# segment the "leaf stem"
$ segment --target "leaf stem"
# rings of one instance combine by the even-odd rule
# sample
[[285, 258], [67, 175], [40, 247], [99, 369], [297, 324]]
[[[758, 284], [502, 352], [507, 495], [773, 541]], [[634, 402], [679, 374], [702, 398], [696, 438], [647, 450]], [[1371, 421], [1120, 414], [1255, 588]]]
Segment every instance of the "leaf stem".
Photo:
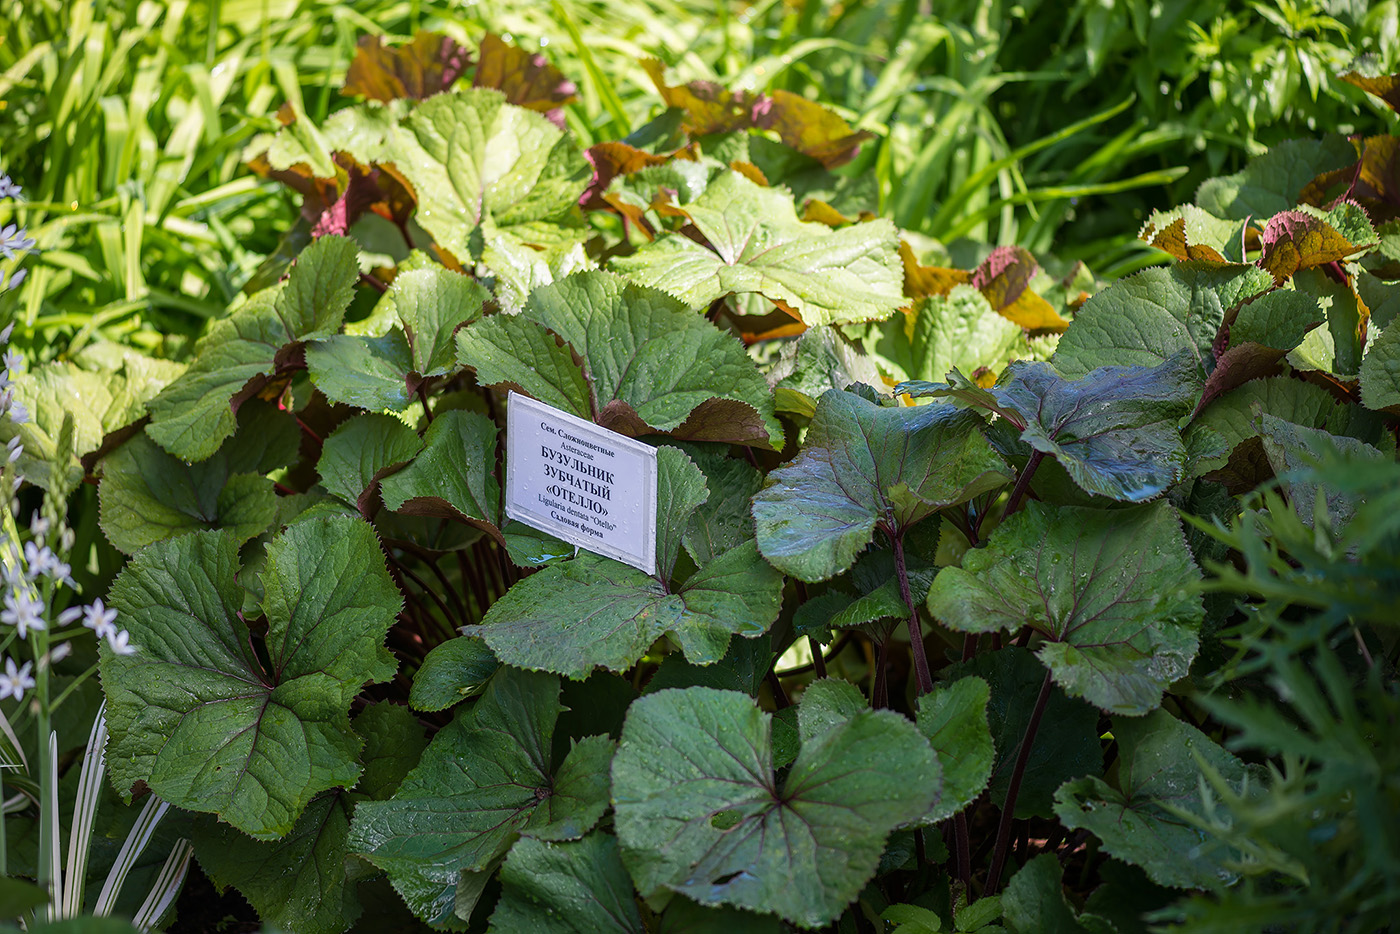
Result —
[[1038, 728], [1049, 700], [1052, 684], [1051, 673], [1047, 671], [1021, 743], [1010, 779], [1000, 820], [991, 864], [983, 891], [983, 896], [995, 894], [998, 887], [1008, 852], [1014, 818], [1015, 804]]
[[888, 707], [888, 696], [886, 676], [886, 670], [888, 666], [888, 649], [889, 639], [875, 643], [877, 650], [876, 654], [874, 680], [872, 687], [872, 708], [881, 709]]
[[970, 892], [971, 884], [971, 855], [970, 838], [966, 810], [954, 815], [954, 850], [957, 874], [965, 889]]
[[890, 536], [893, 544], [901, 595], [909, 612], [908, 621], [908, 628], [915, 670], [919, 686], [919, 695], [927, 694], [933, 690], [933, 683], [918, 618], [918, 612], [912, 597], [902, 541], [902, 532]]
[[1029, 488], [1032, 477], [1045, 455], [1043, 451], [1035, 450], [1031, 455], [1025, 467], [1019, 476], [1008, 500], [1007, 506], [1003, 515], [1003, 520], [1015, 513], [1022, 503]]

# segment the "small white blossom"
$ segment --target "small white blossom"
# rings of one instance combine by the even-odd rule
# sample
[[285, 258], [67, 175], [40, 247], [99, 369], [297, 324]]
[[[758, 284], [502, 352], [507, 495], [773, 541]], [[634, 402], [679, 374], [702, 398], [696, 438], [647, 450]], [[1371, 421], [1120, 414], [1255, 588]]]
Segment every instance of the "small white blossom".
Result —
[[57, 618], [58, 623], [62, 626], [66, 626], [72, 623], [87, 613], [88, 608], [81, 605], [75, 605], [67, 608], [60, 612]]
[[10, 224], [0, 229], [0, 254], [6, 258], [13, 260], [17, 253], [22, 255], [33, 249], [36, 243], [35, 239], [27, 237], [27, 231], [15, 224]]
[[28, 577], [32, 580], [42, 575], [51, 574], [58, 560], [49, 547], [31, 541], [24, 544], [24, 559], [28, 567]]
[[45, 538], [48, 534], [50, 527], [50, 520], [36, 510], [31, 517], [30, 528], [31, 535], [35, 538]]
[[19, 269], [10, 274], [8, 286], [6, 286], [5, 279], [5, 273], [0, 270], [0, 291], [18, 288], [27, 275], [28, 269]]
[[14, 184], [9, 175], [0, 175], [0, 199], [17, 198], [22, 191], [22, 187]]
[[4, 329], [0, 331], [0, 345], [7, 343], [10, 337], [14, 327], [14, 322], [9, 323]]
[[12, 373], [16, 373], [22, 368], [24, 361], [23, 355], [16, 348], [10, 348], [0, 355], [0, 364]]
[[61, 642], [51, 650], [48, 656], [48, 664], [55, 664], [68, 656], [72, 651], [72, 645], [68, 642]]
[[16, 461], [23, 453], [22, 439], [17, 435], [11, 439], [6, 445], [7, 457], [8, 462], [12, 463]]
[[108, 636], [108, 643], [113, 652], [118, 655], [132, 655], [136, 654], [137, 650], [136, 646], [130, 644], [129, 639], [129, 633], [125, 630], [121, 630]]
[[17, 399], [10, 402], [10, 418], [13, 423], [18, 425], [27, 423], [29, 420], [29, 414], [27, 408]]
[[93, 630], [99, 638], [106, 638], [111, 639], [116, 633], [114, 622], [117, 616], [117, 610], [105, 607], [102, 600], [98, 598], [88, 607], [84, 611], [83, 625]]
[[10, 697], [14, 698], [18, 701], [23, 699], [24, 692], [35, 687], [35, 682], [30, 673], [32, 663], [27, 661], [17, 668], [13, 659], [5, 658], [5, 672], [0, 675], [0, 700]]
[[26, 638], [29, 629], [43, 630], [47, 627], [42, 615], [45, 608], [44, 603], [28, 589], [7, 591], [4, 601], [5, 609], [0, 612], [0, 622], [15, 626], [21, 639]]

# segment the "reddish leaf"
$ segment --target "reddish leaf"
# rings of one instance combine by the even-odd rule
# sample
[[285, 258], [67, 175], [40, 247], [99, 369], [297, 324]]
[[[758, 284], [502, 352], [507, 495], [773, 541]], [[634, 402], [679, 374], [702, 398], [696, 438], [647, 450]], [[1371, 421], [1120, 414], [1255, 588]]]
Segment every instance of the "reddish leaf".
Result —
[[489, 33], [483, 38], [478, 51], [479, 59], [473, 83], [475, 87], [493, 88], [503, 92], [508, 102], [543, 114], [562, 129], [563, 125], [562, 106], [576, 100], [576, 85], [568, 79], [541, 54], [529, 52], [505, 41], [495, 34]]
[[605, 206], [603, 195], [615, 177], [628, 175], [643, 168], [665, 164], [682, 151], [668, 155], [656, 155], [621, 142], [603, 142], [588, 148], [584, 154], [594, 169], [593, 177], [579, 202], [584, 208], [597, 208]]
[[471, 63], [470, 53], [452, 39], [442, 34], [422, 31], [409, 43], [399, 46], [384, 46], [380, 36], [363, 36], [359, 41], [355, 57], [348, 70], [343, 93], [372, 100], [387, 101], [402, 98], [421, 100], [447, 89]]
[[713, 82], [697, 81], [675, 87], [667, 85], [664, 79], [665, 64], [655, 59], [644, 59], [641, 64], [651, 78], [667, 107], [677, 107], [685, 113], [681, 129], [693, 138], [710, 134], [749, 128], [754, 125], [754, 109], [759, 99], [745, 92], [734, 93]]
[[930, 295], [940, 296], [947, 295], [955, 285], [969, 283], [972, 274], [964, 270], [920, 265], [912, 249], [907, 242], [901, 240], [899, 250], [904, 272], [904, 294], [913, 301]]
[[1272, 274], [1280, 285], [1300, 270], [1323, 265], [1345, 258], [1369, 245], [1371, 232], [1363, 210], [1353, 202], [1343, 202], [1325, 216], [1301, 209], [1282, 212], [1269, 220], [1261, 237], [1262, 253], [1257, 264]]
[[1371, 94], [1380, 98], [1395, 111], [1400, 112], [1400, 74], [1385, 76], [1364, 76], [1354, 71], [1341, 76], [1343, 80], [1347, 81]]
[[1159, 230], [1150, 226], [1144, 228], [1141, 238], [1157, 249], [1163, 250], [1179, 260], [1200, 260], [1224, 264], [1226, 260], [1217, 250], [1208, 245], [1190, 243], [1187, 235], [1185, 219], [1179, 217]]
[[853, 131], [847, 122], [833, 111], [820, 104], [784, 90], [776, 90], [766, 97], [771, 105], [761, 108], [761, 116], [757, 124], [759, 128], [775, 130], [784, 144], [816, 159], [829, 169], [847, 162], [854, 157], [861, 143], [875, 137], [868, 131]]
[[1062, 332], [1068, 328], [1069, 322], [1058, 314], [1046, 301], [1028, 287], [1039, 267], [1030, 252], [1018, 246], [1003, 246], [995, 249], [972, 274], [971, 285], [980, 291], [996, 311], [1025, 329]]
[[1400, 217], [1400, 136], [1375, 136], [1365, 140], [1357, 174], [1349, 195], [1364, 206], [1374, 223], [1379, 223]]
[[758, 185], [769, 188], [769, 182], [762, 170], [752, 163], [740, 160], [732, 160], [729, 167]]

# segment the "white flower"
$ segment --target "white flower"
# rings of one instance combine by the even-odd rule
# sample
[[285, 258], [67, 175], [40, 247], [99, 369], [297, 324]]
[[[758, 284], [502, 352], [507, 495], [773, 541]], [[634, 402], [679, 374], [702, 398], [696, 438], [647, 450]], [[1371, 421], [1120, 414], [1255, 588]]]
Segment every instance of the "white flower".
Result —
[[108, 643], [113, 652], [118, 655], [132, 655], [136, 654], [137, 650], [136, 646], [130, 644], [129, 639], [129, 633], [125, 630], [121, 630], [108, 636]]
[[27, 576], [32, 580], [43, 574], [49, 574], [57, 562], [57, 558], [48, 546], [29, 541], [24, 544], [24, 558], [28, 568]]
[[6, 455], [8, 462], [13, 463], [23, 454], [23, 448], [20, 436], [16, 435], [6, 445], [7, 455]]
[[53, 648], [48, 655], [48, 664], [55, 664], [68, 656], [72, 650], [72, 645], [68, 642], [62, 642]]
[[43, 516], [40, 512], [36, 510], [31, 517], [30, 528], [31, 535], [35, 538], [43, 538], [47, 536], [50, 528], [50, 520]]
[[[10, 275], [8, 289], [17, 289], [27, 275], [28, 269], [18, 269]], [[5, 283], [5, 273], [0, 270], [0, 291], [4, 291], [7, 287]]]
[[10, 418], [13, 423], [18, 425], [27, 423], [29, 420], [29, 414], [26, 407], [17, 399], [10, 402]]
[[28, 252], [34, 248], [36, 241], [27, 236], [27, 231], [15, 224], [10, 224], [0, 229], [0, 255], [13, 260], [17, 252], [21, 254]]
[[80, 617], [84, 616], [88, 609], [87, 607], [80, 605], [75, 605], [67, 608], [60, 612], [57, 619], [60, 626], [66, 626], [77, 620]]
[[5, 609], [0, 612], [0, 622], [15, 626], [21, 639], [26, 638], [29, 629], [46, 630], [46, 624], [42, 616], [45, 606], [28, 588], [21, 590], [10, 590], [6, 595], [4, 601]]
[[16, 198], [22, 191], [22, 187], [14, 184], [9, 175], [0, 175], [0, 199]]
[[27, 661], [21, 666], [17, 668], [13, 659], [5, 658], [5, 672], [0, 675], [0, 700], [10, 697], [14, 698], [18, 701], [23, 699], [24, 692], [35, 687], [35, 682], [30, 673], [32, 663]]
[[23, 355], [19, 351], [14, 348], [10, 348], [0, 355], [0, 364], [12, 373], [18, 372], [23, 365], [24, 361]]
[[84, 611], [83, 625], [93, 630], [99, 638], [106, 638], [111, 639], [117, 632], [114, 622], [117, 616], [117, 610], [105, 607], [102, 600], [98, 598], [88, 607]]
[[0, 330], [0, 345], [7, 343], [10, 337], [14, 327], [14, 322], [10, 322], [3, 330]]

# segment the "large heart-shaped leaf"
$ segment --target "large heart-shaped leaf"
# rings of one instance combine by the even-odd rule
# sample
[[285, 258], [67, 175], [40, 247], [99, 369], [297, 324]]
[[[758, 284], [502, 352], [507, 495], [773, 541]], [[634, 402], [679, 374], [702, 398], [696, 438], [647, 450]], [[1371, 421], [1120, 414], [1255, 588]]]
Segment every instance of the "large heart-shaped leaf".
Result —
[[[608, 806], [608, 766], [614, 751], [613, 740], [600, 735], [578, 741], [561, 763], [551, 764], [551, 746], [560, 706], [558, 677], [502, 668], [473, 707], [461, 713], [433, 739], [418, 765], [389, 801], [366, 801], [357, 807], [350, 834], [350, 848], [388, 872], [397, 889], [454, 890], [460, 873], [484, 870], [505, 853], [520, 834], [547, 840], [580, 839], [599, 819]], [[408, 901], [422, 916], [432, 899], [415, 896]]]
[[980, 432], [981, 418], [952, 406], [882, 407], [853, 393], [830, 390], [821, 397], [802, 452], [790, 465], [769, 473], [769, 486], [753, 498], [759, 548], [770, 563], [787, 573], [807, 581], [820, 581], [846, 570], [872, 539], [877, 527], [896, 535], [943, 507], [957, 504], [1010, 481], [1008, 470]]
[[1199, 758], [1237, 791], [1246, 779], [1246, 766], [1195, 728], [1160, 710], [1144, 719], [1115, 718], [1112, 731], [1120, 747], [1117, 787], [1097, 777], [1086, 777], [1063, 785], [1055, 795], [1055, 813], [1069, 829], [1086, 829], [1098, 836], [1109, 854], [1142, 867], [1154, 881], [1165, 886], [1189, 889], [1208, 889], [1231, 883], [1238, 875], [1226, 866], [1239, 856], [1212, 843], [1209, 835], [1172, 810], [1203, 814], [1206, 802]]
[[352, 722], [357, 734], [364, 739], [364, 772], [354, 791], [338, 790], [325, 793], [312, 800], [287, 836], [275, 841], [255, 841], [228, 824], [209, 818], [198, 823], [194, 842], [201, 869], [219, 886], [235, 886], [258, 911], [263, 920], [307, 934], [341, 934], [363, 911], [355, 892], [348, 847], [349, 827], [356, 803], [388, 797], [416, 762], [427, 742], [409, 710], [400, 706], [384, 703], [367, 708]]
[[663, 430], [681, 438], [704, 439], [782, 447], [783, 432], [775, 417], [771, 391], [741, 344], [680, 302], [658, 290], [637, 286], [604, 272], [582, 272], [534, 290], [520, 317], [492, 316], [458, 334], [459, 361], [474, 368], [483, 384], [514, 386], [547, 403], [631, 436]]
[[986, 547], [967, 552], [961, 568], [944, 568], [935, 580], [928, 599], [929, 610], [946, 625], [961, 632], [1017, 631], [1027, 625], [1046, 638], [1037, 654], [1063, 689], [1108, 711], [1139, 715], [1156, 708], [1167, 685], [1185, 675], [1197, 648], [1197, 630], [1204, 616], [1200, 595], [1186, 592], [1187, 583], [1200, 579], [1173, 508], [1163, 503], [1131, 509], [1104, 510], [1070, 507], [1055, 508], [1033, 502], [997, 529]]
[[964, 405], [998, 414], [1021, 431], [1020, 438], [1038, 451], [1055, 456], [1082, 489], [1121, 501], [1137, 502], [1157, 497], [1182, 478], [1187, 456], [1177, 424], [1192, 409], [1200, 390], [1198, 371], [1190, 351], [1183, 351], [1157, 367], [1103, 367], [1076, 381], [1065, 380], [1047, 362], [1012, 363], [991, 390], [981, 389], [955, 370], [946, 385], [914, 381], [895, 388], [916, 396], [948, 397]]
[[560, 228], [586, 186], [592, 170], [573, 141], [544, 116], [506, 102], [503, 93], [479, 88], [441, 93], [422, 103], [394, 129], [383, 156], [412, 187], [419, 206], [414, 219], [443, 247], [462, 259], [479, 256], [483, 244], [472, 239], [509, 233], [515, 238], [545, 246], [564, 235]]
[[697, 687], [646, 695], [630, 706], [612, 773], [616, 824], [625, 863], [644, 897], [670, 889], [706, 905], [727, 904], [776, 914], [803, 927], [821, 926], [835, 919], [874, 874], [887, 837], [894, 828], [923, 814], [939, 794], [940, 772], [934, 753], [913, 725], [894, 712], [865, 710], [815, 736], [804, 745], [782, 784], [774, 776], [770, 716], [744, 694]]
[[450, 409], [436, 416], [425, 433], [423, 451], [402, 470], [387, 477], [381, 483], [383, 500], [389, 509], [407, 514], [450, 518], [489, 529], [497, 529], [501, 522], [500, 488], [495, 476], [496, 426], [485, 415]]
[[987, 682], [977, 677], [965, 677], [947, 684], [942, 684], [918, 699], [917, 721], [920, 731], [927, 737], [939, 760], [943, 777], [943, 793], [925, 820], [931, 822], [943, 820], [964, 809], [982, 793], [991, 777], [995, 751], [987, 716], [987, 709], [990, 693]]
[[884, 219], [833, 230], [822, 224], [799, 222], [789, 192], [761, 187], [736, 172], [727, 172], [714, 179], [696, 201], [680, 206], [709, 246], [678, 233], [664, 235], [640, 248], [634, 255], [614, 261], [611, 267], [642, 284], [664, 289], [693, 307], [704, 307], [727, 295], [757, 293], [792, 308], [807, 325], [842, 323], [883, 318], [905, 303], [895, 227]]
[[392, 677], [396, 664], [382, 641], [402, 605], [371, 528], [360, 520], [338, 517], [299, 521], [269, 545], [262, 580], [267, 627], [264, 664], [239, 613], [244, 594], [238, 582], [238, 537], [227, 531], [194, 533], [151, 545], [135, 557], [114, 583], [110, 596], [140, 652], [131, 656], [102, 653], [102, 682], [108, 696], [111, 739], [109, 766], [114, 784], [126, 791], [142, 780], [161, 798], [186, 809], [212, 813], [258, 839], [273, 839], [288, 832], [309, 800], [322, 790], [353, 785], [361, 770], [356, 758], [362, 743], [353, 731], [346, 711], [363, 684]]
[[329, 400], [375, 411], [402, 411], [414, 395], [407, 376], [413, 367], [411, 351], [404, 333], [396, 327], [379, 336], [337, 334], [323, 340], [309, 342], [305, 348], [305, 357], [311, 381]]
[[324, 487], [347, 504], [365, 512], [364, 498], [384, 471], [410, 460], [423, 446], [417, 434], [400, 420], [389, 415], [364, 413], [342, 423], [325, 439], [317, 466]]

